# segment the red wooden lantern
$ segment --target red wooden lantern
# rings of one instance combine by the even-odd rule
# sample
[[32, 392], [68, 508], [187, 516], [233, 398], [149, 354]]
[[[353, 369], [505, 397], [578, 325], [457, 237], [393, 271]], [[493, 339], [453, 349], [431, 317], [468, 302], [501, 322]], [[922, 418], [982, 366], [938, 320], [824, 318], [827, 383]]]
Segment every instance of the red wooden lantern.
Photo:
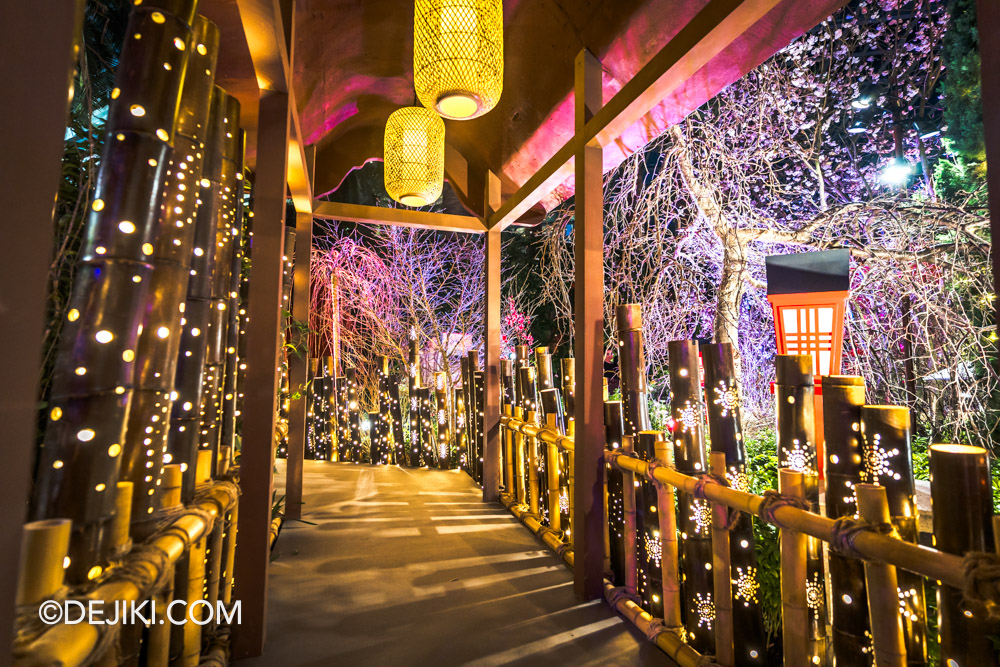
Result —
[[840, 373], [844, 323], [844, 308], [849, 292], [849, 250], [832, 250], [828, 251], [772, 256], [766, 258], [768, 298], [773, 310], [778, 354], [812, 354], [814, 374], [818, 377]]

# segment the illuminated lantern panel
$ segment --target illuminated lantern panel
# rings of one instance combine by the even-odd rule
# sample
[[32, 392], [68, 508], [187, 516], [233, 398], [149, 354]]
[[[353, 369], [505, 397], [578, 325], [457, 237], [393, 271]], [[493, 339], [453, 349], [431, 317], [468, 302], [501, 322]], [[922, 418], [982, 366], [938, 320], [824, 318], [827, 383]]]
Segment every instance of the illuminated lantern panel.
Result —
[[406, 107], [393, 112], [387, 120], [384, 138], [384, 180], [387, 193], [396, 201], [406, 206], [419, 207], [434, 203], [442, 195], [444, 172], [444, 124], [440, 117], [431, 110], [420, 107]]
[[849, 250], [833, 250], [829, 251], [771, 256], [766, 258], [768, 298], [773, 310], [778, 354], [812, 355], [814, 375], [825, 376], [840, 373], [843, 337], [844, 308], [849, 292]]

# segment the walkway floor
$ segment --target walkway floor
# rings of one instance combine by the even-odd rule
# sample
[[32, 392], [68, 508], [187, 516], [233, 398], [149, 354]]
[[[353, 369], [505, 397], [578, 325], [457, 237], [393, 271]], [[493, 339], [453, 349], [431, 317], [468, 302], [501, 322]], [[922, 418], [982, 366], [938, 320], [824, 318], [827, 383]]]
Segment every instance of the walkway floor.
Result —
[[[581, 604], [574, 597], [571, 572], [499, 504], [481, 502], [481, 493], [463, 472], [364, 466], [306, 461], [303, 517], [317, 524], [287, 523], [277, 542], [270, 575], [267, 641], [263, 657], [240, 662], [248, 666], [409, 665], [603, 665], [672, 664], [661, 652], [599, 600]], [[278, 489], [283, 482], [284, 463], [279, 463]]]

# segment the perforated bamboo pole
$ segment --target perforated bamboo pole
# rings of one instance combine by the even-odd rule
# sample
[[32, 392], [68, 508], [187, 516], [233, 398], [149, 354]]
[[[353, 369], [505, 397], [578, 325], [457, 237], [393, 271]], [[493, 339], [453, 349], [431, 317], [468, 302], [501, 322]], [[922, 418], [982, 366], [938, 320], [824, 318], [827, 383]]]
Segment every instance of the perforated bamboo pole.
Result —
[[[809, 646], [809, 612], [806, 589], [807, 575], [807, 536], [798, 531], [783, 527], [780, 531], [780, 551], [783, 653], [784, 664], [790, 667], [801, 667], [810, 663]], [[780, 468], [778, 479], [778, 490], [782, 495], [805, 499], [803, 473], [786, 468]]]
[[[547, 499], [549, 507], [549, 526], [555, 531], [561, 531], [561, 519], [559, 477], [559, 450], [557, 445], [553, 443], [545, 443], [547, 458], [547, 463], [545, 472], [547, 477]], [[551, 429], [557, 429], [557, 415], [551, 413], [546, 415], [546, 426]]]
[[[715, 650], [716, 662], [723, 667], [731, 667], [735, 664], [730, 552], [730, 544], [728, 526], [729, 509], [723, 504], [715, 503], [713, 507], [712, 540], [712, 548], [713, 554], [712, 563], [715, 605]], [[713, 474], [725, 477], [726, 467], [726, 453], [721, 451], [710, 453], [710, 470]]]
[[[865, 562], [864, 567], [875, 660], [878, 667], [903, 667], [907, 664], [903, 630], [899, 609], [898, 585], [895, 566], [880, 562]], [[862, 520], [874, 525], [890, 523], [890, 516], [885, 487], [870, 484], [857, 484], [856, 489], [859, 514]]]
[[[539, 489], [538, 452], [538, 441], [536, 437], [530, 435], [527, 436], [525, 445], [527, 449], [528, 457], [528, 476], [529, 508], [531, 513], [537, 516], [540, 514]], [[528, 410], [526, 418], [529, 423], [534, 423], [537, 418], [537, 413], [533, 410]]]
[[[525, 436], [519, 431], [515, 431], [513, 435], [516, 462], [515, 479], [517, 504], [524, 505], [527, 500], [527, 481], [525, 477], [526, 462], [525, 441]], [[513, 407], [514, 415], [514, 419], [520, 422], [524, 417], [524, 411], [521, 406], [517, 405]]]
[[[624, 556], [624, 586], [629, 595], [638, 596], [638, 574], [636, 558], [637, 554], [636, 536], [635, 485], [635, 472], [630, 470], [623, 470], [623, 513], [624, 517], [623, 528]], [[625, 435], [622, 440], [621, 452], [630, 456], [634, 453], [633, 436]]]
[[[678, 546], [676, 522], [675, 494], [673, 486], [662, 482], [657, 486], [662, 556], [661, 562], [664, 621], [668, 627], [677, 628], [682, 627], [682, 601], [680, 585], [680, 572], [678, 558]], [[655, 443], [656, 460], [662, 465], [672, 466], [672, 447], [662, 438]]]
[[237, 541], [238, 527], [238, 513], [239, 507], [237, 503], [229, 512], [229, 518], [225, 536], [226, 540], [225, 552], [225, 567], [223, 571], [221, 593], [222, 600], [227, 605], [231, 604], [232, 598], [235, 552]]
[[202, 624], [205, 619], [206, 610], [203, 605], [191, 606], [195, 601], [203, 599], [204, 593], [206, 569], [205, 565], [206, 555], [206, 537], [204, 534], [192, 544], [188, 552], [187, 575], [187, 586], [185, 598], [187, 605], [185, 614], [188, 621], [183, 628], [183, 657], [182, 664], [186, 667], [197, 667], [201, 650]]

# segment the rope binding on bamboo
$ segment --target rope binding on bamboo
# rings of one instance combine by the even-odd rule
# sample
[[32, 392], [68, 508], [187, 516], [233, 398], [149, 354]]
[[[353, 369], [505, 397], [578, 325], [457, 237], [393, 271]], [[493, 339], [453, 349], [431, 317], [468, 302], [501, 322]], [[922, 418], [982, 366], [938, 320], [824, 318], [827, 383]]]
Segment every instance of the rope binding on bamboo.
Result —
[[606, 598], [610, 605], [616, 608], [621, 600], [628, 600], [636, 604], [639, 602], [636, 596], [629, 593], [625, 586], [615, 587], [606, 592]]
[[863, 532], [871, 532], [882, 535], [891, 536], [896, 531], [891, 523], [872, 523], [856, 520], [851, 517], [841, 517], [835, 521], [831, 529], [830, 548], [838, 554], [855, 559], [865, 560], [865, 556], [857, 550], [854, 543], [857, 535]]
[[811, 504], [806, 499], [793, 496], [788, 496], [780, 494], [777, 490], [770, 489], [765, 491], [762, 495], [763, 499], [757, 511], [758, 517], [764, 521], [777, 526], [783, 529], [787, 529], [784, 525], [775, 519], [774, 513], [779, 507], [789, 506], [806, 511], [811, 510]]

